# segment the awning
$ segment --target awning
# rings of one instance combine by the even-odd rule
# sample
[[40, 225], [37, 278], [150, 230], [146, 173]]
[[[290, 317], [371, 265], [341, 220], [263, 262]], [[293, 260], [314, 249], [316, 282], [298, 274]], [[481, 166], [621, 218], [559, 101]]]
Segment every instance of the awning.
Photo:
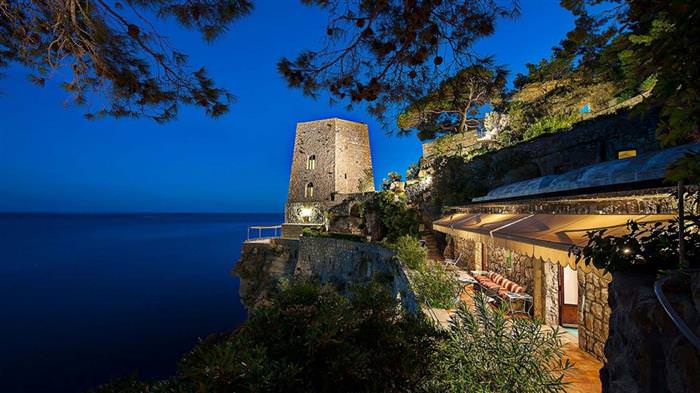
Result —
[[[672, 215], [578, 215], [556, 214], [456, 214], [433, 222], [433, 229], [457, 237], [484, 242], [492, 242], [496, 246], [534, 257], [557, 262], [561, 265], [576, 268], [574, 256], [568, 256], [571, 246], [583, 246], [587, 244], [586, 232], [605, 228], [608, 235], [621, 235], [628, 232], [626, 225], [629, 219], [641, 223], [672, 220], [676, 217]], [[580, 268], [587, 272], [592, 269], [579, 263]]]

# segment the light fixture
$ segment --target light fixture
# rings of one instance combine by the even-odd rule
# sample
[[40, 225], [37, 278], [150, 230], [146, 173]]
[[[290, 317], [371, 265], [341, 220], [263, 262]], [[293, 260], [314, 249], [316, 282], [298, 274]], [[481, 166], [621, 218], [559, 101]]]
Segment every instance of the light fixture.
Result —
[[308, 207], [303, 207], [305, 208], [301, 208], [300, 212], [300, 216], [306, 218], [311, 217], [313, 213], [313, 209]]

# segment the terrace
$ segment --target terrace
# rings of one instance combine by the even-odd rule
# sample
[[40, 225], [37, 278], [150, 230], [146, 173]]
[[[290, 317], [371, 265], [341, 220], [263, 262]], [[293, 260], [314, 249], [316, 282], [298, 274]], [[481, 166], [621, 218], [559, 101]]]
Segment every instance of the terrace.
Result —
[[[569, 383], [567, 390], [568, 393], [588, 393], [601, 391], [601, 383], [599, 375], [599, 371], [603, 365], [601, 361], [592, 356], [581, 349], [578, 344], [578, 338], [566, 330], [560, 328], [561, 338], [563, 345], [563, 350], [565, 359], [569, 359], [574, 366], [568, 371], [564, 380]], [[448, 328], [452, 317], [456, 311], [455, 309], [448, 309], [430, 308], [423, 306], [424, 312], [438, 324], [444, 328]], [[460, 301], [466, 304], [471, 311], [475, 313], [475, 306], [473, 298], [475, 289], [475, 284], [465, 284], [460, 294]], [[551, 326], [543, 324], [542, 331], [552, 330]], [[521, 314], [511, 315], [512, 318], [527, 318]], [[463, 277], [467, 273], [463, 271], [457, 271]], [[494, 307], [496, 303], [492, 303]]]

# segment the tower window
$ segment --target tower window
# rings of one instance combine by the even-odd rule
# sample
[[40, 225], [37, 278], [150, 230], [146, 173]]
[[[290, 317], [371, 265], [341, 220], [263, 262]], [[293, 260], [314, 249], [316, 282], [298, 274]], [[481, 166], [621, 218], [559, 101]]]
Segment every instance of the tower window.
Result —
[[316, 160], [315, 155], [310, 155], [307, 159], [306, 165], [306, 169], [310, 170], [314, 170], [315, 168]]
[[308, 182], [305, 188], [305, 197], [308, 198], [313, 198], [314, 194], [314, 187], [312, 182]]

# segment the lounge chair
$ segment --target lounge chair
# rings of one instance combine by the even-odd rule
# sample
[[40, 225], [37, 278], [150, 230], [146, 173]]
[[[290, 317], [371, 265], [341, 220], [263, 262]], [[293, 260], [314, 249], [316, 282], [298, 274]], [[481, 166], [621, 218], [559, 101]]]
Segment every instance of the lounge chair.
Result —
[[444, 263], [445, 267], [449, 267], [456, 268], [462, 256], [462, 252], [460, 252], [460, 253], [456, 259], [446, 259], [442, 262]]

